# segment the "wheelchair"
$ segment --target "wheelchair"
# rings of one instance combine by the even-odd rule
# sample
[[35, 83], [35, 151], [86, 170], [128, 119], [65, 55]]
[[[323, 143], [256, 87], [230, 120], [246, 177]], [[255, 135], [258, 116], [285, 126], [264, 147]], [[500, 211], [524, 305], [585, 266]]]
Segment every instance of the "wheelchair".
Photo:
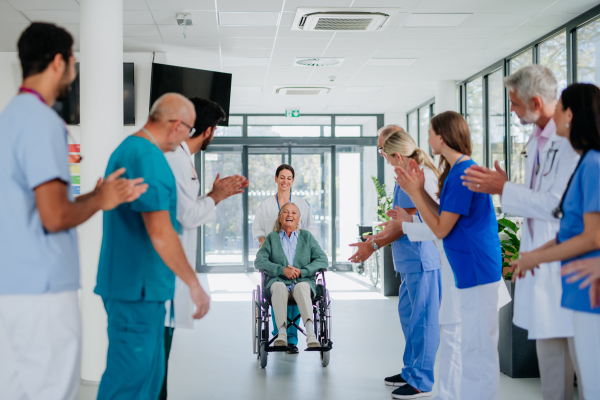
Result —
[[[261, 270], [261, 284], [252, 292], [252, 317], [253, 353], [257, 355], [261, 368], [266, 368], [268, 359], [268, 352], [284, 352], [288, 350], [288, 346], [271, 346], [277, 337], [270, 337], [270, 319], [271, 295], [269, 290], [265, 289], [270, 277]], [[331, 339], [331, 324], [330, 305], [331, 301], [326, 286], [325, 275], [326, 269], [320, 269], [316, 275], [316, 293], [312, 293], [313, 315], [313, 323], [316, 337], [321, 346], [308, 348], [304, 351], [320, 351], [320, 357], [323, 368], [328, 366], [330, 358], [330, 351], [334, 345]], [[300, 315], [293, 319], [287, 318], [287, 326], [293, 326], [306, 336], [306, 332], [297, 324], [301, 317]], [[295, 299], [290, 298], [287, 305], [296, 305]]]

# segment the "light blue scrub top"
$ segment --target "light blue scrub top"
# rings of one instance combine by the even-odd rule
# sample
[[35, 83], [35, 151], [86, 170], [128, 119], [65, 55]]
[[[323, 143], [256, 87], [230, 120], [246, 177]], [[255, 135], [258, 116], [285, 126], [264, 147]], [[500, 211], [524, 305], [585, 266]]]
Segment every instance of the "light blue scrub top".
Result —
[[103, 214], [103, 224], [104, 230], [95, 292], [105, 300], [142, 301], [165, 301], [174, 298], [175, 275], [164, 263], [154, 248], [147, 232], [142, 216], [142, 212], [169, 211], [171, 222], [176, 231], [178, 225], [176, 217], [177, 198], [175, 178], [165, 157], [161, 150], [145, 138], [129, 135], [112, 154], [106, 170], [106, 176], [123, 166], [127, 169], [123, 176], [129, 179], [142, 177], [149, 186], [147, 192], [143, 194], [134, 202], [123, 204], [114, 209]]
[[69, 200], [73, 201], [70, 173], [68, 163], [68, 147], [66, 125], [56, 112], [31, 94], [22, 94], [13, 98], [0, 115], [0, 295], [53, 293], [78, 290], [79, 286], [79, 260], [76, 230], [72, 229], [51, 233], [44, 229], [37, 207], [34, 189], [44, 183], [57, 179], [66, 182]]
[[502, 265], [500, 240], [498, 234], [498, 225], [491, 196], [487, 194], [473, 192], [463, 185], [461, 177], [469, 166], [476, 165], [475, 161], [467, 160], [454, 165], [446, 178], [440, 197], [440, 216], [443, 211], [459, 214], [459, 218], [451, 231], [443, 240], [444, 249], [455, 276], [456, 285], [458, 289], [463, 289], [496, 282], [501, 279]]
[[[432, 241], [411, 242], [406, 234], [399, 239], [392, 243], [392, 253], [394, 262], [395, 270], [400, 273], [413, 273], [436, 270], [441, 268], [439, 254], [435, 246]], [[415, 208], [414, 204], [408, 195], [401, 189], [399, 185], [395, 184], [394, 193], [393, 207], [398, 206], [402, 208]]]
[[[584, 229], [584, 223], [583, 218], [585, 213], [600, 212], [600, 152], [591, 149], [584, 157], [572, 180], [565, 197], [563, 205], [564, 216], [560, 222], [560, 227], [557, 238], [559, 242], [564, 242], [582, 233]], [[563, 290], [562, 297], [562, 306], [573, 310], [600, 314], [600, 308], [592, 309], [589, 297], [589, 288], [579, 289], [582, 280], [569, 284], [565, 280], [569, 277], [563, 277], [562, 286]], [[568, 260], [561, 261], [563, 265], [575, 260], [596, 257], [600, 257], [600, 249], [599, 249]]]

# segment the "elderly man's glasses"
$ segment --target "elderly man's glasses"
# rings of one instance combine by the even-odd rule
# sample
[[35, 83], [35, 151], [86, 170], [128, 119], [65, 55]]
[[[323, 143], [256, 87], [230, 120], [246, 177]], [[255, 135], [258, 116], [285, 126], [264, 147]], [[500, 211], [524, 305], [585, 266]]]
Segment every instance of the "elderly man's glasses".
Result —
[[194, 134], [196, 131], [197, 130], [193, 127], [187, 124], [181, 120], [169, 120], [169, 122], [181, 122], [181, 124], [188, 128], [189, 128], [189, 137], [191, 138]]

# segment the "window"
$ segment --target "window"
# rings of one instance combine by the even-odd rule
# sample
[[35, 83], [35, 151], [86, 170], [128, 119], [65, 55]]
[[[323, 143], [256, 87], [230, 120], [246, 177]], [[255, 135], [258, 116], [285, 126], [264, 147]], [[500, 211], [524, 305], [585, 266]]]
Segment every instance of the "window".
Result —
[[531, 48], [524, 52], [514, 57], [510, 61], [510, 73], [513, 73], [524, 66], [533, 64], [533, 53]]
[[229, 127], [218, 126], [215, 132], [214, 137], [242, 137], [242, 130], [243, 118], [238, 116], [230, 116], [229, 121]]
[[[511, 114], [509, 131], [510, 137], [510, 152], [511, 166], [510, 175], [511, 181], [518, 183], [525, 183], [525, 165], [526, 159], [523, 153], [529, 137], [533, 130], [534, 124], [525, 125], [521, 123], [519, 118], [513, 111]], [[529, 50], [510, 60], [509, 65], [511, 74], [523, 66], [532, 64], [532, 51]]]
[[[494, 168], [496, 160], [504, 170], [506, 169], [505, 162], [505, 112], [504, 95], [503, 70], [501, 69], [492, 73], [487, 77], [488, 111], [487, 120], [490, 145], [490, 163], [487, 167]], [[493, 196], [494, 207], [501, 208], [500, 196]]]
[[598, 19], [582, 27], [577, 30], [577, 82], [600, 84], [600, 19]]
[[335, 121], [336, 129], [335, 133], [336, 137], [348, 137], [371, 136], [376, 136], [377, 130], [377, 118], [374, 116], [336, 116]]
[[483, 122], [483, 78], [479, 77], [472, 81], [467, 83], [467, 93], [466, 120], [469, 126], [471, 136], [472, 152], [471, 158], [479, 165], [484, 165], [485, 160]]
[[408, 115], [408, 132], [415, 140], [415, 142], [418, 142], [418, 114], [416, 110]]
[[564, 31], [557, 35], [543, 42], [539, 46], [539, 64], [548, 67], [554, 74], [557, 80], [558, 88], [557, 97], [559, 97], [562, 92], [567, 86], [567, 60], [566, 35]]
[[418, 142], [420, 148], [425, 151], [429, 154], [430, 153], [429, 148], [428, 140], [429, 136], [429, 129], [431, 116], [430, 109], [430, 105], [427, 105], [419, 109], [419, 144]]
[[327, 128], [330, 137], [331, 117], [327, 116], [303, 116], [295, 118], [263, 116], [250, 116], [248, 119], [248, 137], [316, 137], [327, 136], [325, 130]]

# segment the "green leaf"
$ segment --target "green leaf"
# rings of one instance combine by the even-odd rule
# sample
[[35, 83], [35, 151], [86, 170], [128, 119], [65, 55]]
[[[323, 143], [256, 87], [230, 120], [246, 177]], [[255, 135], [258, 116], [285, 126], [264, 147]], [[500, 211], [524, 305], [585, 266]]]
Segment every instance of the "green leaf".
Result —
[[512, 240], [518, 242], [516, 243], [520, 243], [520, 241], [516, 235], [512, 233], [508, 232], [506, 232], [507, 234]]
[[505, 251], [505, 252], [507, 251], [513, 254], [518, 254], [518, 252], [514, 247], [506, 245], [507, 246], [503, 246], [503, 248]]
[[501, 243], [503, 245], [511, 245], [513, 244], [513, 240], [502, 240]]
[[516, 233], [518, 230], [518, 229], [515, 223], [505, 218], [501, 218], [503, 219], [498, 220], [498, 224], [511, 230]]
[[508, 267], [510, 264], [509, 262], [503, 262], [502, 264], [502, 268]]

